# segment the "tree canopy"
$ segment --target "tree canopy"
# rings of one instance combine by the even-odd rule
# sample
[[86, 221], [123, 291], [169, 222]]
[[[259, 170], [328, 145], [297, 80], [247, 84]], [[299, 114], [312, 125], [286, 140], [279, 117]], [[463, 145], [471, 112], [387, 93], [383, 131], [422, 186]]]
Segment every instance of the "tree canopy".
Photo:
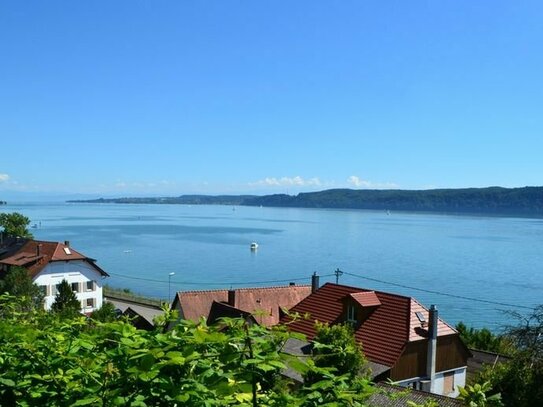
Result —
[[4, 233], [9, 236], [27, 238], [33, 238], [33, 236], [28, 229], [30, 222], [29, 218], [19, 213], [15, 212], [13, 213], [0, 213], [0, 226], [4, 228]]
[[3, 280], [0, 280], [0, 291], [8, 293], [19, 298], [20, 299], [19, 303], [24, 311], [34, 308], [42, 308], [43, 306], [44, 293], [40, 289], [32, 280], [27, 269], [20, 267], [11, 267]]
[[73, 291], [71, 285], [64, 279], [57, 286], [57, 293], [54, 301], [50, 310], [61, 315], [65, 318], [75, 317], [79, 315], [81, 310], [81, 305], [76, 295]]

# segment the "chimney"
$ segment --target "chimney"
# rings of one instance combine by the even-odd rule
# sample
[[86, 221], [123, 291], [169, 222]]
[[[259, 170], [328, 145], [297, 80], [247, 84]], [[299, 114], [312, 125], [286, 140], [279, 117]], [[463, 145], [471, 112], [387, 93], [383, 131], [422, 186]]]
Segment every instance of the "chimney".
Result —
[[41, 246], [42, 246], [41, 244], [37, 244], [36, 247], [36, 255], [38, 258], [41, 254]]
[[312, 293], [316, 292], [319, 288], [319, 277], [315, 271], [313, 275], [312, 274], [311, 283], [312, 287], [311, 292]]
[[66, 240], [64, 242], [65, 246], [70, 247], [70, 241]]
[[235, 290], [231, 289], [229, 289], [228, 292], [228, 305], [235, 307], [235, 298], [236, 294]]
[[426, 372], [429, 380], [429, 387], [428, 391], [434, 394], [435, 390], [436, 360], [437, 340], [438, 315], [438, 311], [435, 305], [431, 305], [429, 312], [428, 333], [428, 343], [427, 364], [427, 368]]
[[291, 282], [290, 281], [289, 286], [295, 286], [295, 282]]

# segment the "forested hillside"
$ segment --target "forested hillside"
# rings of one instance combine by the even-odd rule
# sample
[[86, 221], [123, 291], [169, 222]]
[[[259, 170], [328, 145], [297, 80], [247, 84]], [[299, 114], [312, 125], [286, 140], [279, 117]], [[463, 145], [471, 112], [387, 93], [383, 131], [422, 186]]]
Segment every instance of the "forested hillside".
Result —
[[367, 190], [335, 189], [318, 192], [303, 193], [293, 196], [283, 194], [249, 198], [243, 201], [243, 205], [288, 207], [323, 208], [368, 209], [383, 210], [424, 211], [478, 213], [532, 215], [543, 215], [543, 187], [506, 188], [496, 187], [487, 188], [449, 189], [419, 190]]

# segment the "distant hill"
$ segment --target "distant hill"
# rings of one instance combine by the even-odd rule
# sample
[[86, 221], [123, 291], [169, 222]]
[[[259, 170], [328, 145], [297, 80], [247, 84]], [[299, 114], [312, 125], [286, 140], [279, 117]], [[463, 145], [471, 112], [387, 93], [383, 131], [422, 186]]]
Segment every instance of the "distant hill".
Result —
[[104, 198], [85, 200], [72, 200], [66, 201], [72, 203], [110, 203], [133, 204], [179, 204], [202, 205], [241, 205], [244, 201], [257, 197], [252, 195], [220, 195], [216, 196], [202, 195], [183, 195], [178, 197], [147, 197], [139, 198], [135, 197], [113, 198]]
[[335, 189], [294, 195], [279, 194], [262, 196], [246, 195], [221, 195], [217, 196], [199, 195], [184, 195], [177, 197], [151, 198], [123, 198], [68, 201], [71, 202], [102, 203], [145, 203], [168, 204], [212, 204], [281, 207], [361, 209], [400, 211], [418, 211], [460, 213], [508, 214], [532, 216], [543, 216], [543, 187], [504, 188], [500, 187], [489, 187], [487, 188], [448, 189], [418, 190], [369, 190]]
[[414, 211], [424, 211], [505, 214], [534, 215], [543, 216], [543, 187], [506, 188], [496, 187], [487, 188], [449, 189], [417, 190], [367, 190], [335, 189], [309, 193], [301, 193], [295, 196], [285, 195], [274, 195], [251, 198], [244, 201], [243, 205], [260, 206], [318, 208], [333, 208]]

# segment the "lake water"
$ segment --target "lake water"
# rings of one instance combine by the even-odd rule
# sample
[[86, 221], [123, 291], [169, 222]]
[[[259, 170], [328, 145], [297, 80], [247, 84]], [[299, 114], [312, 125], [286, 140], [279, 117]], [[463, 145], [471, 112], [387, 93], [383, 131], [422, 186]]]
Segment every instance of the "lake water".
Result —
[[[10, 204], [0, 209], [6, 212], [20, 211], [40, 227], [32, 230], [36, 239], [60, 241], [69, 240], [75, 249], [92, 258], [112, 276], [106, 282], [111, 286], [127, 288], [146, 295], [167, 298], [169, 291], [249, 286], [284, 285], [290, 281], [309, 285], [311, 274], [316, 271], [321, 277], [321, 283], [335, 280], [333, 273], [337, 268], [345, 272], [339, 279], [340, 283], [412, 296], [426, 305], [436, 304], [443, 318], [453, 324], [461, 320], [478, 327], [485, 326], [496, 329], [511, 320], [503, 311], [515, 307], [520, 311], [527, 312], [523, 307], [532, 307], [543, 302], [543, 219], [401, 213], [387, 213], [380, 211], [173, 205], [60, 204]], [[249, 250], [253, 240], [260, 245], [256, 253]], [[510, 305], [498, 305], [481, 301], [497, 302]], [[436, 292], [459, 296], [453, 298]]]

